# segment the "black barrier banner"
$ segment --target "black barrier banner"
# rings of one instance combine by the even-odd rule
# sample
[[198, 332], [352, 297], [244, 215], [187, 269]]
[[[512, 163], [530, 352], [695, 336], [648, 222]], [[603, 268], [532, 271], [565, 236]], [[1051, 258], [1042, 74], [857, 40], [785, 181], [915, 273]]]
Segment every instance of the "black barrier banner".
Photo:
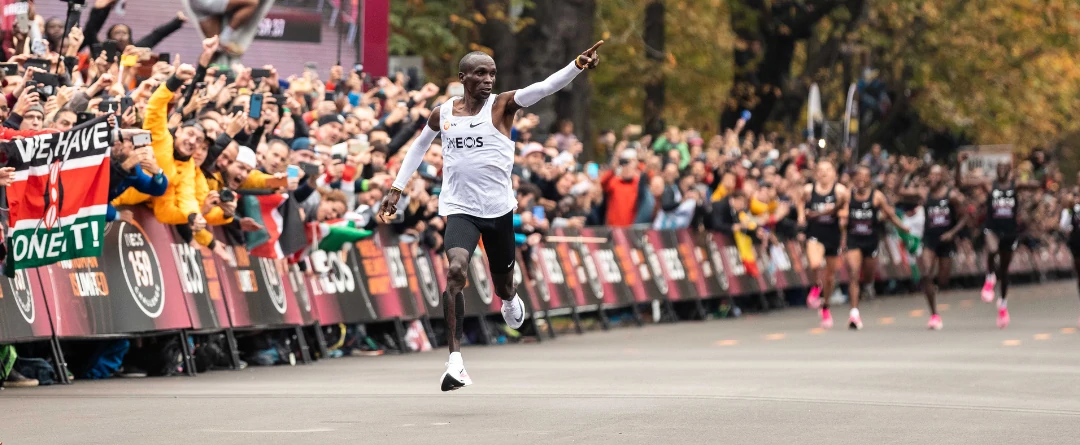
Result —
[[620, 267], [620, 261], [614, 241], [612, 230], [604, 227], [594, 227], [579, 229], [580, 242], [575, 245], [583, 259], [578, 268], [579, 280], [585, 277], [590, 286], [582, 286], [591, 290], [594, 301], [599, 301], [606, 306], [627, 306], [635, 303], [635, 299], [624, 273]]
[[[225, 277], [222, 281], [225, 299], [228, 303], [231, 323], [234, 328], [271, 326], [298, 325], [304, 324], [305, 320], [304, 312], [311, 312], [311, 301], [304, 301], [304, 295], [299, 296], [293, 292], [289, 270], [286, 260], [250, 256], [246, 248], [242, 246], [231, 246], [227, 249], [231, 256], [228, 260], [214, 261], [220, 277]], [[226, 239], [219, 229], [214, 236], [219, 240]]]
[[[401, 317], [408, 320], [417, 319], [423, 314], [424, 306], [418, 299], [419, 286], [416, 276], [412, 244], [401, 241], [399, 236], [387, 230], [381, 230], [378, 235], [383, 247], [395, 290], [401, 302], [402, 312]], [[402, 282], [405, 286], [399, 286]]]
[[610, 266], [614, 261], [610, 241], [610, 234], [600, 229], [579, 230], [573, 229], [555, 229], [554, 234], [558, 237], [562, 237], [560, 241], [547, 243], [556, 247], [564, 269], [573, 275], [578, 285], [571, 287], [575, 303], [579, 310], [590, 310], [601, 304], [616, 304], [616, 291], [608, 281], [621, 282], [621, 273], [612, 273], [602, 274], [597, 259], [611, 257], [611, 261], [604, 263]]
[[788, 281], [789, 286], [800, 288], [810, 288], [811, 276], [809, 270], [808, 260], [805, 254], [804, 247], [801, 243], [793, 240], [785, 241], [785, 247], [794, 272], [792, 276], [792, 280]]
[[726, 293], [718, 276], [719, 271], [706, 247], [699, 242], [700, 238], [690, 231], [684, 229], [675, 232], [678, 239], [680, 256], [687, 271], [689, 279], [694, 283], [695, 293], [699, 298], [721, 297]]
[[[653, 231], [640, 228], [626, 228], [624, 233], [631, 249], [630, 254], [635, 269], [644, 284], [649, 301], [656, 300], [667, 300], [672, 291], [661, 265], [655, 246], [649, 235]], [[677, 300], [677, 295], [670, 299]]]
[[173, 234], [173, 241], [170, 245], [174, 260], [177, 265], [176, 271], [185, 295], [192, 329], [200, 330], [210, 330], [230, 327], [229, 320], [222, 289], [213, 256], [210, 250], [201, 246], [197, 248], [188, 243], [184, 243], [175, 230], [170, 230]]
[[303, 325], [310, 325], [319, 320], [318, 312], [305, 283], [305, 275], [297, 264], [288, 264], [288, 280], [289, 286], [298, 304]]
[[647, 237], [653, 246], [655, 254], [659, 260], [660, 268], [669, 285], [668, 298], [673, 301], [688, 301], [696, 298], [700, 295], [697, 290], [696, 283], [698, 279], [696, 262], [691, 251], [688, 248], [685, 256], [681, 248], [678, 236], [675, 231], [665, 230], [663, 231], [649, 231]]
[[172, 239], [170, 229], [156, 221], [150, 211], [142, 207], [133, 207], [134, 222], [115, 221], [106, 226], [103, 256], [67, 260], [39, 269], [57, 336], [64, 337], [78, 337], [111, 334], [120, 334], [191, 328], [186, 298], [177, 272], [177, 265], [169, 249]]
[[467, 270], [467, 284], [463, 291], [465, 302], [465, 315], [473, 317], [486, 315], [500, 310], [501, 304], [495, 296], [486, 254], [481, 246], [472, 253]]
[[37, 269], [22, 269], [15, 271], [14, 278], [0, 277], [0, 343], [50, 337], [52, 333], [45, 301]]
[[412, 253], [413, 267], [418, 287], [417, 297], [422, 304], [423, 312], [431, 318], [442, 318], [441, 297], [442, 289], [436, 276], [434, 263], [429, 250], [421, 247], [419, 243], [413, 243], [410, 247]]
[[359, 279], [359, 288], [363, 288], [375, 316], [374, 320], [364, 319], [364, 321], [403, 319], [414, 319], [422, 315], [422, 310], [412, 292], [406, 260], [412, 264], [411, 256], [402, 256], [402, 244], [398, 241], [398, 237], [389, 233], [387, 228], [369, 238], [356, 242], [353, 249], [349, 254], [347, 263]]
[[626, 229], [618, 228], [611, 230], [610, 234], [616, 259], [624, 282], [630, 291], [630, 303], [645, 303], [651, 301], [652, 297], [649, 291], [652, 274], [644, 263], [640, 252], [630, 241], [630, 235]]
[[759, 290], [759, 284], [757, 278], [751, 276], [741, 258], [733, 240], [726, 235], [718, 233], [707, 233], [705, 239], [706, 248], [711, 249], [710, 254], [715, 256], [724, 266], [724, 272], [728, 287], [728, 294], [732, 296], [742, 296], [756, 294]]
[[576, 280], [573, 276], [569, 276], [564, 272], [557, 250], [553, 245], [545, 243], [537, 246], [533, 251], [532, 261], [536, 264], [539, 273], [536, 274], [538, 290], [545, 304], [545, 310], [550, 311], [556, 309], [565, 309], [575, 305], [574, 296], [567, 280]]
[[532, 273], [533, 269], [528, 264], [525, 260], [525, 256], [519, 248], [517, 254], [517, 258], [514, 271], [514, 278], [518, 294], [524, 301], [529, 312], [529, 317], [536, 317], [543, 309], [540, 293], [536, 289], [536, 281]]
[[317, 309], [320, 324], [352, 323], [377, 320], [377, 314], [372, 306], [366, 290], [360, 283], [357, 275], [348, 264], [348, 257], [354, 248], [350, 245], [345, 245], [341, 251], [329, 252], [318, 250], [313, 251], [307, 260], [312, 273], [304, 278], [307, 293]]

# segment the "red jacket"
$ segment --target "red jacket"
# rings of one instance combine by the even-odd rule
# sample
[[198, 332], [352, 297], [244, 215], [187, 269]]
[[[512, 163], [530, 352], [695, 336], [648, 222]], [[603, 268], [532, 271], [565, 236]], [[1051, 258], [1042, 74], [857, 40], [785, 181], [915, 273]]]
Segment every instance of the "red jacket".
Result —
[[0, 141], [9, 141], [18, 138], [27, 138], [43, 134], [59, 133], [60, 130], [49, 128], [38, 130], [17, 130], [0, 126]]

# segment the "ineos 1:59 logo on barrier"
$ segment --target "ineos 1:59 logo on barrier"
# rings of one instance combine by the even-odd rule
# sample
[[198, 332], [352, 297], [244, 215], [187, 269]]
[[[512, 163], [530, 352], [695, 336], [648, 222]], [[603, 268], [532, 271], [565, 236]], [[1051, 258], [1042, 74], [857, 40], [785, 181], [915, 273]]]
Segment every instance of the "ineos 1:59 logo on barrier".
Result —
[[480, 297], [484, 304], [489, 305], [493, 302], [493, 297], [487, 268], [485, 266], [482, 255], [477, 250], [472, 256], [470, 264], [475, 280], [474, 285]]
[[355, 291], [356, 281], [351, 269], [343, 264], [342, 255], [346, 255], [351, 246], [347, 245], [342, 252], [327, 252], [320, 250], [315, 251], [310, 255], [313, 271], [320, 275], [317, 279], [313, 278], [313, 289], [320, 294], [342, 294]]
[[287, 310], [287, 302], [285, 295], [282, 276], [278, 274], [277, 264], [275, 260], [268, 258], [259, 257], [257, 260], [266, 285], [267, 292], [274, 307], [280, 314], [285, 314]]
[[140, 310], [150, 318], [157, 318], [162, 314], [164, 307], [164, 280], [156, 252], [142, 228], [133, 223], [121, 222], [119, 226], [119, 254], [121, 266], [128, 289]]
[[189, 244], [179, 244], [173, 243], [172, 248], [176, 262], [179, 266], [180, 277], [182, 286], [185, 292], [191, 294], [201, 294], [205, 293], [206, 287], [206, 282], [203, 275], [203, 271], [200, 257], [196, 255], [197, 250]]
[[435, 276], [433, 266], [429, 257], [418, 244], [414, 249], [414, 256], [416, 264], [417, 276], [420, 286], [421, 293], [428, 303], [430, 307], [434, 308], [439, 306], [441, 298], [438, 288], [437, 277]]
[[30, 289], [30, 282], [25, 270], [16, 270], [14, 278], [8, 278], [8, 283], [12, 291], [14, 299], [22, 317], [28, 324], [33, 324], [36, 317], [36, 313], [33, 299], [33, 295]]

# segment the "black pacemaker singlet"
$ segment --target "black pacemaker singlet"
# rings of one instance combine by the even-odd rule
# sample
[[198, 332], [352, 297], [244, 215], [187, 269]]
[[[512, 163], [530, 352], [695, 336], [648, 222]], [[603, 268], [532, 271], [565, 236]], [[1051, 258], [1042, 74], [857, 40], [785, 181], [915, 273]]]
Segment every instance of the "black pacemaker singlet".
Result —
[[867, 200], [857, 200], [855, 191], [853, 188], [849, 205], [849, 215], [847, 231], [850, 244], [853, 240], [858, 242], [867, 241], [876, 244], [878, 240], [878, 211], [873, 202], [876, 191], [872, 190]]
[[925, 211], [925, 222], [924, 241], [935, 244], [940, 239], [941, 235], [950, 230], [956, 225], [958, 213], [950, 201], [951, 189], [947, 189], [943, 197], [935, 197], [929, 194], [924, 207]]
[[1071, 210], [1071, 220], [1072, 230], [1069, 235], [1068, 244], [1075, 247], [1080, 247], [1080, 203], [1072, 205]]
[[1004, 186], [999, 185], [996, 180], [987, 199], [987, 205], [986, 228], [1000, 234], [1006, 234], [1010, 236], [1015, 236], [1018, 228], [1017, 219], [1017, 195], [1015, 184], [1011, 182]]
[[838, 201], [835, 192], [836, 184], [825, 194], [818, 194], [815, 182], [812, 186], [812, 194], [807, 209], [819, 213], [819, 216], [807, 220], [807, 236], [816, 240], [827, 246], [840, 246], [840, 234], [839, 221], [836, 214]]

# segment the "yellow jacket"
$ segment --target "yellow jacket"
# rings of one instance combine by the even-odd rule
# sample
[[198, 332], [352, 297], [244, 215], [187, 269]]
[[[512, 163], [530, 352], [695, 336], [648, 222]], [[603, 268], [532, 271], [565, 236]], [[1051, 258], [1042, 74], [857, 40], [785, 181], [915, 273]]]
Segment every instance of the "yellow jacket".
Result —
[[[217, 180], [211, 181], [206, 178], [201, 168], [195, 168], [195, 193], [197, 201], [201, 203], [205, 201], [210, 191], [220, 191], [220, 184]], [[215, 226], [228, 224], [233, 221], [233, 217], [226, 217], [223, 210], [219, 207], [215, 206], [207, 213], [203, 215], [206, 220], [208, 225]], [[205, 229], [194, 234], [193, 238], [201, 245], [209, 247], [213, 239], [212, 233]]]
[[141, 204], [148, 201], [158, 221], [167, 224], [174, 225], [189, 224], [188, 216], [199, 212], [200, 206], [195, 194], [195, 166], [193, 160], [179, 161], [174, 158], [174, 138], [168, 130], [168, 105], [172, 100], [174, 93], [163, 83], [152, 95], [147, 105], [143, 128], [150, 131], [156, 160], [169, 182], [166, 192], [161, 197], [153, 197], [139, 192], [133, 188], [127, 190], [113, 201], [113, 206]]

